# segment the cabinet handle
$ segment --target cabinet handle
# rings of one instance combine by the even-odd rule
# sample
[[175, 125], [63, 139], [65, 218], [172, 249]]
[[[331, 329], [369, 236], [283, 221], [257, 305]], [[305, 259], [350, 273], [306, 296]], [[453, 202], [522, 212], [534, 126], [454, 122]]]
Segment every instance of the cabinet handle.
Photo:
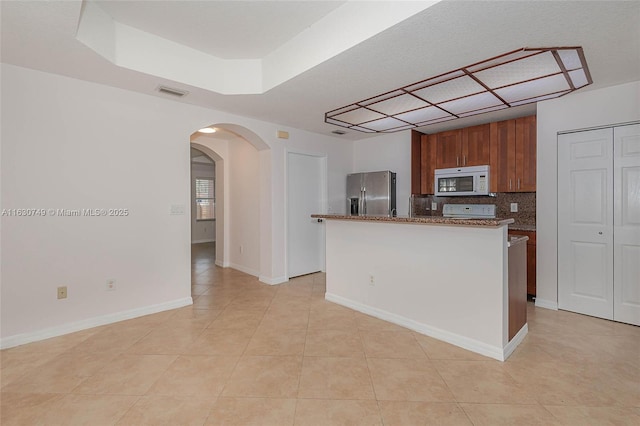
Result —
[[513, 180], [509, 179], [509, 188], [511, 191], [512, 187], [512, 181]]
[[517, 183], [517, 188], [519, 191], [520, 187], [520, 178], [518, 178]]
[[457, 166], [461, 165], [459, 163], [459, 158], [457, 155], [456, 160], [456, 166]]
[[466, 166], [466, 156], [467, 155], [463, 156], [463, 166]]

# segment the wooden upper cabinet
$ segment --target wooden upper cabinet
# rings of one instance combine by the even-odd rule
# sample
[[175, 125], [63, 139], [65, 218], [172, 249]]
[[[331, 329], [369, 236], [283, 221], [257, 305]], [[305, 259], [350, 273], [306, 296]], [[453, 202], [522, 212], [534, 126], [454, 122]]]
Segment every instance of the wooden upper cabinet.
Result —
[[462, 131], [459, 129], [455, 130], [442, 132], [435, 134], [436, 138], [436, 168], [440, 169], [457, 167], [462, 165], [461, 159], [462, 143]]
[[469, 166], [487, 165], [490, 161], [490, 126], [487, 124], [467, 128], [443, 132], [436, 134], [436, 169]]
[[412, 130], [411, 135], [411, 193], [416, 195], [421, 194], [421, 181], [422, 177], [421, 160], [421, 137], [425, 135], [415, 130]]
[[491, 192], [536, 192], [536, 116], [530, 116], [511, 120], [491, 123], [491, 162], [491, 177], [490, 188]]
[[461, 166], [475, 166], [486, 165], [490, 163], [490, 124], [486, 124], [462, 129], [462, 147], [461, 154], [462, 158], [461, 162]]
[[536, 127], [536, 116], [529, 116], [516, 119], [516, 135], [515, 139], [516, 147], [516, 191], [523, 192], [532, 192], [536, 191], [537, 146]]
[[437, 146], [436, 144], [437, 140], [437, 135], [429, 135], [423, 134], [421, 137], [421, 194], [434, 194], [435, 187], [434, 178], [434, 174], [436, 166]]
[[507, 120], [505, 121], [490, 123], [491, 141], [490, 180], [490, 192], [512, 192], [514, 187], [516, 159], [515, 150], [515, 120]]
[[434, 194], [434, 174], [436, 162], [436, 135], [426, 135], [412, 129], [411, 142], [411, 193], [415, 195], [430, 194]]
[[468, 166], [490, 165], [490, 192], [536, 192], [536, 151], [537, 147], [536, 136], [536, 115], [428, 135], [412, 130], [411, 145], [412, 158], [411, 187], [411, 194], [434, 194], [434, 169]]

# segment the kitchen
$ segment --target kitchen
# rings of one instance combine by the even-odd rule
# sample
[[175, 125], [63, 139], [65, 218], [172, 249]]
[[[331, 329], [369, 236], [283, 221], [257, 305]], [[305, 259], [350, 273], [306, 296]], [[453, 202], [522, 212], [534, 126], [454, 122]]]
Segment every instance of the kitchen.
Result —
[[[536, 116], [526, 116], [425, 134], [412, 130], [411, 151], [411, 195], [408, 217], [396, 217], [395, 173], [386, 171], [347, 177], [347, 215], [315, 215], [328, 220], [326, 232], [327, 258], [327, 299], [504, 361], [527, 333], [526, 298], [536, 296], [536, 234], [533, 214], [526, 223], [507, 218], [518, 211], [518, 203], [507, 196], [512, 192], [529, 194], [523, 201], [535, 207], [537, 155]], [[393, 132], [544, 100], [559, 98], [592, 83], [582, 47], [524, 48], [411, 84], [326, 113], [324, 121], [362, 132]], [[601, 243], [614, 231], [600, 229], [591, 246], [584, 246], [595, 227], [586, 225], [603, 221], [610, 202], [602, 202], [590, 216], [588, 202], [609, 199], [610, 189], [600, 170], [571, 164], [584, 158], [597, 158], [613, 148], [605, 141], [593, 148], [587, 134], [572, 145], [561, 166], [569, 166], [571, 171], [558, 182], [569, 201], [561, 201], [558, 206], [567, 206], [570, 224], [581, 230], [581, 236], [566, 235], [559, 242], [564, 262], [559, 306], [573, 311], [634, 324], [640, 323], [640, 310], [625, 306], [636, 302], [637, 278], [633, 253], [617, 251], [615, 280], [610, 279], [608, 255], [614, 244]], [[639, 213], [634, 177], [626, 172], [639, 166], [633, 157], [638, 150], [636, 125], [616, 132], [617, 176], [615, 185], [617, 226], [635, 232], [631, 222]], [[439, 229], [419, 226], [409, 231], [398, 225], [408, 223], [466, 227], [454, 245], [449, 243], [454, 234], [438, 234]], [[403, 275], [396, 283], [379, 281], [375, 272], [383, 264]], [[481, 204], [500, 193], [510, 208], [496, 220], [496, 204]], [[486, 303], [468, 307], [469, 300], [478, 300], [493, 292], [494, 307]], [[380, 189], [378, 175], [393, 183], [390, 191], [370, 194]], [[498, 228], [494, 236], [479, 228], [487, 226]], [[475, 204], [453, 202], [469, 195]], [[497, 331], [497, 337], [482, 336], [485, 329]], [[473, 240], [486, 232], [484, 247]], [[490, 257], [479, 264], [470, 265], [482, 254]], [[454, 313], [448, 316], [437, 309], [443, 306]], [[388, 200], [387, 210], [377, 208], [383, 200]], [[637, 247], [637, 241], [631, 237], [627, 247]], [[493, 273], [481, 267], [489, 265], [498, 269]], [[602, 303], [589, 303], [589, 298], [599, 298]], [[481, 320], [502, 312], [497, 318]], [[603, 161], [610, 171], [612, 162]], [[463, 325], [455, 321], [466, 317]], [[558, 153], [566, 148], [559, 144]], [[417, 240], [411, 239], [425, 231]]]
[[[327, 218], [327, 299], [333, 301], [501, 360], [505, 360], [526, 334], [526, 297], [535, 297], [535, 280], [526, 291], [527, 236], [506, 244], [506, 224], [515, 228], [510, 233], [528, 232], [535, 235], [535, 189], [535, 115], [521, 118], [429, 135], [412, 132], [412, 194], [409, 199], [408, 216], [393, 217], [396, 211], [395, 188], [396, 173], [383, 172], [347, 176], [347, 216], [332, 215], [316, 216]], [[527, 147], [530, 160], [527, 179], [508, 175], [516, 167], [499, 163], [499, 150], [506, 151], [512, 146]], [[469, 147], [470, 134], [481, 135], [485, 138], [476, 138], [474, 151], [485, 153], [474, 160], [467, 160], [466, 152], [447, 163], [443, 153], [453, 136], [454, 148]], [[350, 251], [367, 241], [366, 257], [362, 258]], [[500, 187], [500, 174], [512, 180], [511, 191], [508, 185]], [[392, 190], [370, 195], [378, 186], [388, 188], [393, 180]], [[518, 261], [522, 276], [509, 276]], [[488, 329], [497, 332], [493, 340], [482, 336]], [[506, 140], [501, 140], [497, 128], [507, 128]], [[375, 208], [383, 200], [388, 200], [386, 208]], [[403, 271], [401, 278], [391, 275], [391, 271]], [[516, 296], [514, 288], [518, 280], [522, 283]], [[437, 223], [437, 227], [418, 225], [421, 223]], [[523, 181], [533, 181], [533, 187], [522, 185]], [[384, 241], [379, 253], [376, 241]], [[528, 254], [535, 257], [535, 245]], [[426, 249], [423, 241], [432, 241]], [[497, 228], [489, 231], [484, 225]], [[494, 245], [497, 252], [489, 254]], [[439, 298], [429, 298], [436, 292]], [[359, 223], [343, 222], [350, 219]], [[463, 162], [466, 166], [454, 168]]]
[[[568, 286], [575, 286], [570, 292], [570, 296], [555, 302], [543, 299], [536, 300], [536, 276], [538, 268], [536, 268], [536, 192], [536, 154], [536, 145], [540, 146], [536, 139], [536, 116], [526, 116], [509, 120], [442, 132], [437, 134], [425, 135], [414, 131], [412, 135], [411, 148], [411, 170], [412, 194], [408, 213], [413, 219], [398, 218], [392, 219], [371, 218], [367, 233], [374, 233], [384, 222], [419, 222], [421, 218], [428, 217], [435, 222], [434, 218], [445, 216], [443, 223], [447, 223], [446, 216], [457, 215], [452, 209], [461, 208], [468, 210], [474, 207], [493, 207], [497, 205], [500, 212], [498, 218], [513, 218], [513, 224], [509, 225], [509, 234], [527, 236], [526, 254], [528, 266], [526, 280], [528, 297], [537, 301], [535, 305], [555, 309], [559, 308], [634, 324], [638, 323], [638, 311], [627, 308], [637, 285], [638, 272], [634, 272], [634, 261], [621, 266], [622, 259], [616, 264], [618, 269], [617, 276], [625, 277], [616, 284], [611, 282], [596, 268], [590, 269], [594, 278], [587, 278], [576, 269], [586, 265], [578, 266], [578, 261], [569, 259], [565, 261], [574, 266], [573, 275], [581, 277], [582, 282], [565, 278], [565, 282], [558, 286], [559, 295], [566, 294]], [[361, 263], [355, 269], [340, 262], [342, 258], [348, 257], [348, 251], [343, 251], [332, 260], [338, 262], [337, 266], [339, 271], [336, 281], [339, 294], [330, 293], [332, 256], [327, 257], [328, 285], [327, 298], [334, 301], [422, 332], [429, 335], [438, 337], [455, 344], [460, 336], [447, 336], [442, 334], [442, 327], [433, 329], [429, 325], [416, 320], [417, 316], [407, 318], [402, 315], [412, 309], [404, 310], [411, 303], [403, 299], [405, 304], [400, 311], [394, 311], [387, 302], [393, 299], [388, 293], [385, 297], [371, 295], [378, 291], [356, 283], [368, 280], [364, 270], [376, 270], [374, 265], [390, 260], [388, 251], [384, 256], [376, 257], [369, 263]], [[490, 169], [489, 190], [484, 190], [482, 196], [464, 197], [451, 197], [446, 191], [453, 189], [446, 187], [451, 180], [446, 175], [439, 183], [438, 175], [448, 171], [470, 171], [482, 179]], [[435, 260], [425, 271], [421, 269], [419, 275], [407, 275], [403, 281], [422, 282], [426, 286], [447, 276], [446, 267], [441, 276], [431, 268], [435, 265], [439, 266], [441, 252], [432, 253], [418, 244], [414, 246], [403, 241], [404, 244], [391, 244], [397, 252], [412, 246], [402, 260], [410, 258], [411, 251], [419, 251], [424, 254], [430, 253]], [[343, 224], [333, 226], [329, 220], [327, 232], [327, 252], [337, 251], [350, 244], [349, 238], [345, 237], [351, 230]], [[603, 301], [608, 313], [598, 314], [579, 305], [582, 299], [595, 297], [599, 288], [592, 290], [585, 288], [595, 282], [597, 286], [610, 285], [613, 290], [601, 290], [608, 294], [608, 299]], [[625, 214], [629, 217], [635, 217], [634, 209], [638, 210], [632, 184], [625, 184], [625, 192], [619, 192], [619, 198], [627, 210]], [[628, 152], [633, 156], [638, 149], [636, 141], [627, 137], [628, 141], [616, 138], [617, 152]], [[471, 139], [475, 143], [474, 152], [486, 153], [475, 163], [462, 160], [466, 155], [463, 149], [469, 149]], [[565, 199], [575, 200], [574, 205], [580, 205], [584, 190], [577, 186], [576, 189], [564, 189], [566, 194]], [[625, 131], [633, 138], [637, 131], [633, 123], [612, 128], [617, 134]], [[369, 287], [391, 286], [391, 283], [380, 284], [374, 274], [368, 273]], [[465, 259], [473, 257], [473, 253], [464, 253], [458, 248], [457, 253], [454, 249], [450, 256]], [[434, 238], [423, 237], [423, 241], [430, 241], [438, 247], [447, 236], [441, 236]], [[447, 162], [446, 153], [449, 144], [455, 148], [448, 150], [459, 153], [453, 156], [452, 164]], [[411, 264], [399, 263], [396, 269], [405, 271], [417, 268]], [[465, 162], [469, 168], [437, 169], [440, 167], [460, 164]], [[383, 241], [393, 241], [398, 232], [386, 232]], [[456, 284], [473, 282], [473, 277], [457, 277]], [[467, 349], [476, 350], [480, 349], [467, 342], [457, 342]], [[370, 256], [375, 249], [374, 242], [370, 241], [366, 251]], [[498, 359], [505, 359], [511, 349], [506, 346], [502, 356], [494, 356]], [[355, 239], [364, 239], [364, 234], [349, 234]], [[578, 307], [571, 306], [571, 296], [578, 300]], [[348, 218], [359, 222], [366, 218], [352, 216]], [[447, 293], [438, 287], [434, 287], [431, 292]], [[455, 299], [447, 299], [445, 303], [449, 305], [455, 305]], [[582, 212], [577, 210], [569, 216], [580, 216]], [[574, 243], [578, 251], [582, 243], [578, 240]], [[618, 294], [615, 303], [611, 295], [614, 291]], [[632, 228], [624, 228], [623, 232], [634, 232]], [[335, 216], [324, 216], [328, 219], [342, 219]], [[332, 234], [340, 243], [331, 242]], [[360, 291], [349, 289], [350, 285], [360, 289]], [[486, 351], [480, 352], [486, 355], [493, 356]], [[479, 166], [488, 161], [491, 165]], [[601, 236], [607, 232], [598, 231]], [[413, 258], [416, 264], [421, 260]], [[631, 162], [625, 167], [633, 167]], [[331, 230], [331, 226], [341, 231]], [[410, 289], [406, 294], [414, 294]], [[353, 198], [349, 204], [353, 206]], [[400, 202], [398, 210], [403, 206]], [[598, 263], [597, 255], [594, 263]], [[473, 139], [470, 135], [477, 135]], [[404, 238], [411, 238], [411, 234]], [[462, 292], [466, 295], [472, 293]]]

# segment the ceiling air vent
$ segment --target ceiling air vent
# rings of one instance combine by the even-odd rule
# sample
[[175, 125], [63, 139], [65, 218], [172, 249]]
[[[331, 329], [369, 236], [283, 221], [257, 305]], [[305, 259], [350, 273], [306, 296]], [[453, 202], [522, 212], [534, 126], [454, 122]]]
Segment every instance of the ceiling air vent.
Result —
[[167, 94], [178, 97], [182, 97], [188, 94], [190, 92], [165, 86], [158, 86], [157, 91], [164, 94]]
[[338, 135], [342, 135], [346, 134], [346, 132], [341, 130], [333, 130], [331, 133]]

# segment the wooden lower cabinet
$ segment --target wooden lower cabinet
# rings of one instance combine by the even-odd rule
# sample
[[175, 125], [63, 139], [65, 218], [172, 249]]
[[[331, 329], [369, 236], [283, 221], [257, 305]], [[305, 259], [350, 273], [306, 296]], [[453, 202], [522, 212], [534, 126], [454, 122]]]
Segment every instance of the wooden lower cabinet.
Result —
[[527, 257], [527, 250], [526, 243], [517, 243], [508, 247], [508, 329], [508, 336], [509, 342], [520, 331], [527, 321], [527, 275], [526, 271]]
[[529, 237], [527, 244], [527, 294], [532, 297], [536, 297], [536, 231], [531, 231], [509, 230], [508, 235], [523, 235]]

